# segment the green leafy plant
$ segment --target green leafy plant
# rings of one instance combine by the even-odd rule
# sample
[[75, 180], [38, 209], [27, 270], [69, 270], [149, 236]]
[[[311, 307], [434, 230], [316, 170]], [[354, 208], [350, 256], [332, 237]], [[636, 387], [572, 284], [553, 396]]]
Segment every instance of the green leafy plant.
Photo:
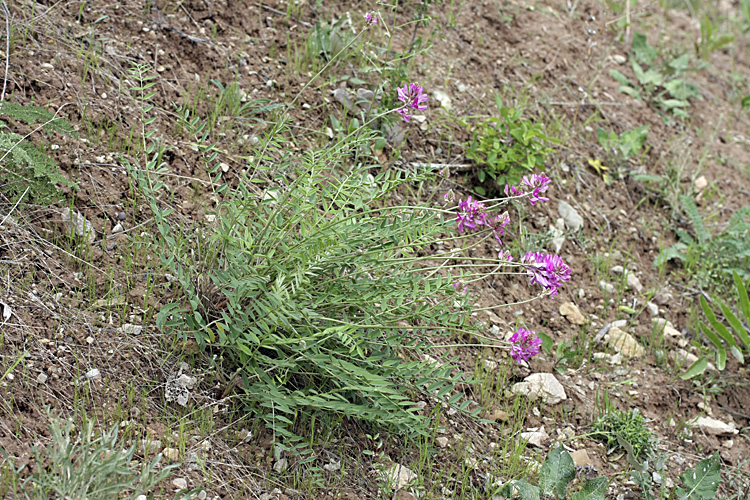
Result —
[[[549, 155], [554, 152], [547, 144], [560, 142], [546, 135], [541, 124], [522, 119], [522, 110], [505, 107], [499, 96], [495, 94], [495, 103], [500, 116], [483, 119], [471, 125], [465, 120], [461, 122], [470, 129], [472, 139], [465, 146], [466, 156], [480, 167], [477, 173], [478, 181], [483, 184], [491, 179], [493, 182], [492, 191], [503, 188], [507, 184], [518, 184], [522, 175], [527, 172], [543, 167]], [[486, 189], [480, 185], [477, 190], [481, 195]]]
[[555, 499], [586, 500], [604, 500], [608, 485], [608, 480], [604, 477], [588, 479], [581, 485], [579, 490], [568, 494], [568, 486], [576, 477], [576, 468], [572, 457], [561, 445], [550, 451], [543, 464], [539, 474], [538, 486], [530, 484], [525, 478], [507, 483], [493, 493], [493, 497], [498, 494], [510, 499], [516, 490], [520, 499], [527, 500]]
[[[729, 323], [730, 328], [721, 323], [703, 295], [699, 299], [702, 310], [708, 322], [699, 321], [700, 329], [715, 350], [716, 367], [720, 370], [725, 370], [728, 351], [743, 365], [750, 346], [750, 301], [746, 287], [738, 273], [734, 271], [733, 277], [738, 299], [736, 308], [737, 314], [718, 296], [713, 296], [712, 301], [719, 306], [724, 319]], [[681, 378], [686, 379], [692, 378], [704, 372], [707, 367], [707, 357], [703, 356], [692, 364]]]
[[3, 179], [0, 183], [0, 190], [12, 198], [18, 198], [24, 193], [37, 204], [48, 205], [60, 199], [59, 186], [73, 187], [74, 183], [67, 180], [60, 172], [57, 164], [53, 158], [29, 140], [29, 135], [23, 136], [10, 131], [10, 126], [7, 120], [21, 121], [45, 132], [50, 136], [55, 132], [75, 137], [76, 133], [66, 121], [45, 109], [34, 105], [22, 105], [12, 102], [3, 102], [0, 106], [0, 124], [3, 130], [0, 131], [0, 169]]
[[729, 33], [717, 33], [717, 26], [713, 25], [707, 15], [704, 15], [701, 20], [701, 38], [695, 45], [696, 54], [699, 58], [704, 60], [708, 58], [710, 54], [727, 46], [735, 40], [735, 36]]
[[654, 267], [660, 267], [670, 260], [677, 259], [685, 266], [687, 272], [693, 274], [698, 284], [703, 287], [713, 284], [727, 284], [733, 272], [737, 272], [744, 280], [750, 277], [750, 237], [750, 206], [743, 207], [733, 214], [724, 230], [715, 236], [707, 229], [694, 201], [690, 196], [681, 195], [678, 200], [692, 223], [694, 235], [679, 227], [675, 232], [679, 241], [672, 246], [662, 250], [655, 260]]
[[[721, 460], [718, 452], [713, 455], [699, 462], [695, 467], [688, 469], [679, 475], [682, 485], [675, 488], [669, 488], [663, 480], [666, 462], [665, 457], [661, 456], [654, 461], [654, 471], [649, 471], [649, 460], [639, 463], [630, 461], [634, 468], [631, 474], [631, 479], [642, 489], [645, 500], [658, 500], [672, 498], [679, 500], [709, 500], [714, 499], [721, 481]], [[655, 478], [659, 478], [660, 483], [656, 484]]]
[[650, 452], [652, 448], [653, 436], [646, 426], [646, 419], [636, 410], [630, 412], [615, 410], [600, 416], [592, 425], [593, 431], [591, 435], [596, 439], [606, 442], [607, 446], [612, 450], [620, 448], [630, 452], [636, 459]]
[[640, 152], [645, 144], [650, 128], [648, 125], [643, 125], [633, 129], [625, 131], [619, 135], [615, 132], [611, 131], [607, 131], [601, 128], [597, 128], [597, 138], [600, 144], [610, 157], [610, 161], [619, 163]]
[[631, 65], [638, 82], [637, 84], [633, 83], [622, 73], [614, 69], [610, 70], [610, 75], [620, 83], [619, 91], [638, 99], [652, 102], [659, 110], [677, 117], [685, 118], [689, 116], [686, 109], [690, 106], [689, 98], [700, 98], [700, 93], [695, 85], [687, 81], [684, 76], [688, 70], [690, 60], [688, 54], [683, 54], [663, 64], [657, 64], [658, 55], [655, 49], [648, 44], [645, 34], [636, 33], [633, 39]]
[[52, 441], [47, 448], [33, 447], [38, 468], [23, 484], [25, 497], [29, 499], [70, 498], [96, 500], [108, 500], [112, 498], [134, 499], [140, 495], [144, 494], [171, 475], [176, 465], [161, 466], [161, 453], [152, 462], [144, 462], [139, 466], [132, 465], [136, 444], [124, 450], [118, 443], [119, 425], [115, 425], [107, 432], [97, 436], [91, 420], [85, 423], [80, 433], [76, 433], [72, 422], [52, 419], [50, 427]]

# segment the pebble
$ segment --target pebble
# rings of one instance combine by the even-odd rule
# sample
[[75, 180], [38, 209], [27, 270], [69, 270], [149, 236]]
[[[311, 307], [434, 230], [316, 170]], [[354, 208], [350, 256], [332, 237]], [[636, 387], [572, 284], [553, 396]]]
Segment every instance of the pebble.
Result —
[[632, 273], [627, 275], [627, 283], [629, 287], [637, 293], [641, 293], [643, 291], [643, 287], [639, 279]]
[[691, 426], [697, 426], [704, 432], [715, 435], [734, 435], [740, 433], [733, 422], [726, 423], [716, 419], [708, 417], [699, 417], [687, 423]]
[[451, 99], [448, 94], [440, 90], [436, 90], [433, 92], [433, 96], [440, 104], [446, 111], [451, 111], [452, 107], [452, 103]]
[[187, 489], [187, 480], [184, 478], [175, 478], [172, 482], [172, 483], [175, 487], [178, 490], [182, 490]]
[[445, 448], [447, 447], [449, 443], [449, 439], [447, 437], [441, 436], [436, 439], [437, 445], [441, 448]]
[[386, 480], [390, 483], [391, 488], [394, 490], [399, 490], [403, 488], [413, 481], [417, 479], [417, 475], [406, 466], [399, 464], [394, 464], [390, 469], [386, 470], [385, 475]]
[[636, 357], [640, 357], [644, 354], [645, 350], [636, 340], [633, 336], [617, 327], [612, 327], [609, 331], [607, 335], [605, 335], [605, 341], [621, 354], [629, 358]]
[[85, 376], [88, 380], [92, 381], [96, 381], [101, 380], [101, 374], [99, 369], [94, 368], [86, 372]]
[[705, 176], [702, 175], [695, 179], [694, 184], [695, 191], [698, 193], [702, 192], [708, 185], [708, 182]]
[[119, 221], [124, 221], [126, 218], [127, 217], [126, 212], [122, 211], [118, 213], [115, 218]]
[[577, 325], [583, 325], [585, 322], [585, 318], [576, 305], [571, 302], [567, 302], [562, 304], [559, 308], [559, 313], [563, 316], [571, 323]]
[[646, 303], [646, 307], [651, 315], [656, 317], [659, 313], [659, 309], [657, 305], [650, 301]]
[[603, 291], [608, 294], [614, 294], [616, 290], [614, 286], [611, 284], [604, 281], [599, 281], [599, 288]]
[[568, 228], [573, 231], [577, 231], [583, 227], [584, 221], [580, 214], [569, 204], [562, 200], [558, 200], [558, 211]]
[[162, 450], [162, 455], [169, 460], [174, 462], [178, 460], [179, 458], [179, 450], [174, 448], [167, 447]]
[[618, 54], [611, 55], [611, 59], [614, 63], [619, 64], [624, 64], [627, 60], [626, 56]]
[[140, 335], [143, 329], [143, 326], [126, 323], [120, 327], [120, 333], [128, 335]]
[[540, 398], [549, 405], [554, 405], [568, 398], [563, 387], [553, 374], [547, 373], [535, 373], [528, 376], [521, 382], [514, 384], [511, 389], [511, 393], [526, 395], [532, 400]]
[[672, 294], [668, 292], [659, 292], [653, 297], [653, 301], [658, 305], [666, 305], [672, 302], [674, 298]]
[[579, 449], [570, 454], [576, 466], [585, 466], [594, 465], [588, 454], [586, 449]]
[[62, 220], [66, 230], [66, 234], [70, 235], [73, 234], [86, 239], [89, 244], [93, 244], [96, 239], [96, 232], [91, 223], [80, 213], [69, 208], [65, 208], [60, 212]]
[[535, 430], [530, 432], [524, 432], [520, 433], [521, 439], [527, 441], [527, 445], [531, 445], [539, 448], [543, 448], [545, 443], [549, 437], [543, 426], [539, 430]]
[[142, 494], [135, 498], [135, 500], [148, 500], [146, 495]]
[[223, 173], [225, 173], [229, 172], [230, 168], [230, 165], [226, 163], [222, 162], [219, 165]]
[[616, 265], [611, 268], [612, 273], [614, 273], [620, 275], [624, 273], [624, 269], [623, 266], [620, 265]]
[[48, 377], [45, 373], [40, 373], [37, 377], [37, 382], [41, 384], [46, 384]]
[[112, 233], [115, 234], [123, 231], [123, 229], [124, 229], [122, 224], [118, 222], [112, 229]]
[[273, 468], [277, 473], [281, 473], [285, 472], [288, 468], [288, 462], [287, 458], [281, 458], [275, 462]]

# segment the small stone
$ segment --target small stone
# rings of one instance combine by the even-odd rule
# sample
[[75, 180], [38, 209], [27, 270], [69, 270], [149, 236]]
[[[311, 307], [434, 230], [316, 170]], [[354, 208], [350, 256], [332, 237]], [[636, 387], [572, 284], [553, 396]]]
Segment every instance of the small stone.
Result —
[[39, 374], [36, 379], [38, 383], [42, 384], [46, 384], [48, 377], [46, 374], [42, 372], [42, 373]]
[[96, 381], [101, 380], [101, 374], [99, 369], [94, 368], [85, 373], [85, 377], [90, 381]]
[[728, 424], [719, 420], [708, 417], [699, 417], [687, 423], [691, 426], [696, 426], [706, 433], [716, 435], [734, 435], [739, 433], [732, 421]]
[[643, 291], [643, 287], [639, 280], [633, 273], [627, 275], [627, 283], [629, 287], [637, 293], [641, 293]]
[[494, 371], [497, 367], [498, 366], [497, 362], [496, 362], [492, 360], [484, 360], [484, 368], [488, 371]]
[[594, 465], [588, 454], [586, 449], [579, 449], [570, 454], [576, 466], [587, 466]]
[[630, 358], [635, 357], [640, 357], [644, 354], [645, 350], [636, 340], [633, 336], [617, 327], [612, 327], [609, 331], [605, 338], [608, 344], [623, 355]]
[[620, 65], [625, 63], [627, 60], [626, 56], [619, 54], [615, 54], [611, 56], [611, 60], [615, 63]]
[[727, 448], [725, 449], [730, 449], [732, 448], [734, 444], [734, 440], [732, 439], [727, 439], [723, 444], [722, 442], [722, 447]]
[[407, 486], [408, 484], [417, 479], [417, 475], [415, 473], [405, 466], [400, 464], [394, 464], [391, 468], [386, 471], [385, 476], [386, 480], [390, 483], [391, 488], [394, 490], [399, 490]]
[[162, 450], [162, 455], [167, 459], [173, 462], [177, 461], [179, 458], [179, 450], [174, 448], [167, 447]]
[[440, 104], [446, 111], [451, 111], [452, 107], [452, 103], [451, 99], [448, 94], [440, 90], [433, 91], [433, 96]]
[[212, 223], [215, 222], [216, 218], [216, 215], [214, 214], [205, 214], [205, 218], [208, 223]]
[[92, 345], [95, 341], [94, 337], [90, 336], [88, 336], [85, 340], [87, 344]]
[[349, 96], [345, 88], [336, 88], [332, 93], [334, 99], [344, 106], [345, 109], [350, 112], [355, 112], [355, 107], [354, 103]]
[[229, 172], [230, 169], [230, 165], [226, 163], [222, 162], [219, 165], [223, 173], [225, 173]]
[[53, 70], [55, 69], [53, 65], [49, 63], [42, 63], [40, 66], [41, 69]]
[[538, 431], [526, 432], [519, 433], [522, 440], [527, 441], [527, 445], [531, 445], [539, 448], [543, 448], [545, 443], [549, 437], [543, 426]]
[[122, 211], [118, 213], [115, 218], [119, 221], [123, 221], [125, 220], [127, 216], [126, 212]]
[[120, 328], [120, 332], [127, 335], [140, 335], [142, 331], [144, 326], [125, 323]]
[[558, 211], [568, 228], [573, 231], [577, 231], [583, 227], [584, 221], [577, 211], [569, 204], [562, 200], [558, 200]]
[[441, 448], [445, 448], [447, 447], [449, 443], [449, 439], [447, 437], [441, 436], [436, 439], [437, 445]]
[[184, 478], [175, 478], [172, 482], [172, 483], [175, 487], [178, 490], [182, 490], [187, 489], [187, 480]]
[[653, 297], [653, 301], [658, 305], [667, 305], [672, 302], [674, 298], [672, 294], [668, 292], [659, 292]]
[[585, 318], [576, 305], [571, 302], [567, 302], [562, 304], [559, 308], [559, 313], [563, 316], [571, 323], [577, 325], [583, 325], [585, 322]]
[[462, 93], [467, 91], [468, 89], [467, 85], [464, 84], [460, 82], [457, 82], [456, 85], [458, 92]]
[[116, 234], [123, 231], [123, 229], [124, 229], [122, 224], [118, 222], [112, 229], [112, 233], [115, 234]]
[[603, 291], [609, 295], [613, 295], [616, 291], [615, 287], [611, 284], [604, 281], [599, 281], [599, 288]]
[[493, 411], [489, 414], [487, 418], [492, 421], [497, 422], [507, 422], [508, 420], [508, 413], [502, 410], [498, 409]]
[[646, 307], [651, 315], [656, 317], [659, 313], [659, 309], [657, 305], [650, 301], [646, 303]]
[[525, 378], [524, 381], [514, 384], [511, 389], [511, 393], [525, 395], [533, 400], [540, 398], [549, 405], [554, 405], [568, 398], [563, 387], [557, 379], [551, 373], [534, 373]]
[[148, 500], [147, 496], [143, 494], [141, 494], [134, 499], [137, 500]]
[[288, 462], [287, 458], [281, 458], [275, 462], [273, 468], [277, 473], [281, 473], [285, 472], [288, 468]]
[[607, 362], [611, 365], [618, 365], [622, 363], [622, 356], [619, 352], [614, 355], [608, 353], [598, 352], [593, 354], [594, 360], [602, 360]]
[[695, 179], [694, 184], [695, 191], [698, 193], [702, 192], [708, 185], [708, 182], [705, 176], [702, 175]]
[[549, 225], [550, 233], [552, 237], [551, 242], [555, 249], [555, 253], [559, 254], [560, 251], [565, 241], [565, 221], [561, 218], [557, 218], [555, 225]]
[[61, 211], [61, 216], [67, 235], [73, 235], [83, 237], [89, 244], [93, 244], [96, 239], [96, 233], [91, 222], [86, 219], [82, 214], [69, 208], [66, 208]]
[[622, 275], [624, 272], [624, 270], [623, 266], [619, 265], [616, 265], [612, 267], [611, 271], [615, 274]]

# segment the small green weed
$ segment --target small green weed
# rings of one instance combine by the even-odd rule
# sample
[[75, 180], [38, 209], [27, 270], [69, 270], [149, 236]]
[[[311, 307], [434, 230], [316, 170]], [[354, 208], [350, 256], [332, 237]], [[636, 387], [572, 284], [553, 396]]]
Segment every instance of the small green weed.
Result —
[[10, 197], [16, 199], [26, 192], [29, 198], [39, 204], [48, 205], [62, 198], [58, 186], [74, 187], [73, 183], [67, 180], [60, 172], [56, 163], [48, 154], [28, 140], [29, 135], [23, 136], [7, 131], [11, 128], [3, 119], [19, 120], [36, 127], [34, 131], [41, 130], [50, 136], [54, 131], [74, 137], [78, 136], [70, 125], [62, 118], [40, 107], [32, 105], [23, 106], [12, 102], [5, 102], [0, 105], [0, 125], [4, 130], [0, 132], [0, 171], [4, 172], [4, 180], [0, 184], [0, 190]]
[[554, 499], [587, 500], [604, 500], [608, 485], [608, 480], [604, 477], [599, 477], [592, 479], [587, 479], [581, 486], [579, 490], [568, 494], [568, 485], [576, 479], [576, 468], [572, 457], [561, 445], [550, 451], [543, 464], [539, 475], [538, 486], [532, 485], [525, 478], [507, 483], [493, 493], [492, 497], [500, 495], [506, 498], [514, 498], [514, 491], [517, 491], [520, 498], [526, 500]]
[[161, 457], [160, 453], [151, 463], [144, 462], [139, 470], [131, 464], [135, 451], [135, 444], [126, 450], [117, 445], [119, 425], [115, 425], [108, 431], [99, 436], [94, 432], [92, 420], [85, 422], [80, 434], [76, 435], [72, 422], [53, 419], [50, 426], [52, 442], [43, 452], [38, 448], [33, 449], [39, 469], [23, 483], [26, 498], [44, 500], [51, 498], [76, 498], [94, 500], [104, 500], [116, 497], [134, 499], [140, 495], [145, 494], [159, 483], [169, 477], [176, 465], [160, 467]]
[[707, 60], [710, 54], [727, 46], [735, 40], [735, 36], [729, 33], [717, 33], [717, 25], [713, 25], [707, 15], [704, 15], [701, 20], [701, 38], [695, 45], [696, 54], [700, 59]]
[[469, 127], [472, 137], [471, 141], [465, 145], [466, 156], [480, 167], [476, 174], [480, 183], [484, 184], [491, 179], [494, 184], [490, 187], [476, 186], [475, 190], [480, 194], [501, 191], [505, 184], [517, 185], [523, 173], [543, 167], [549, 155], [554, 152], [547, 144], [560, 142], [555, 139], [547, 136], [542, 125], [522, 118], [523, 110], [505, 107], [496, 93], [495, 102], [500, 116], [487, 118], [470, 125], [467, 120], [461, 120], [462, 125]]
[[592, 437], [605, 442], [611, 451], [618, 448], [625, 449], [629, 446], [629, 450], [636, 459], [649, 453], [652, 448], [653, 436], [646, 426], [646, 419], [636, 410], [630, 412], [615, 410], [601, 416], [592, 425], [593, 430]]
[[[659, 58], [655, 48], [648, 44], [645, 35], [637, 33], [633, 37], [631, 66], [639, 84], [632, 82], [620, 72], [614, 69], [610, 70], [610, 75], [621, 84], [618, 90], [639, 100], [649, 101], [666, 114], [682, 118], [688, 118], [689, 98], [701, 98], [697, 87], [685, 79], [685, 73], [689, 70], [690, 58], [688, 54], [681, 55], [661, 64], [656, 63]], [[672, 122], [669, 117], [665, 115], [665, 121]]]
[[718, 452], [712, 456], [701, 461], [693, 468], [686, 470], [679, 477], [683, 485], [671, 489], [664, 480], [666, 468], [666, 458], [662, 456], [656, 457], [653, 461], [653, 470], [649, 470], [649, 461], [639, 462], [628, 459], [634, 469], [631, 473], [631, 479], [642, 488], [644, 500], [659, 500], [671, 498], [677, 498], [681, 500], [710, 500], [714, 498], [721, 482], [721, 461]]
[[678, 198], [694, 229], [694, 236], [679, 228], [675, 231], [679, 241], [672, 246], [661, 251], [654, 263], [655, 268], [662, 266], [671, 259], [676, 259], [682, 262], [687, 272], [692, 275], [701, 287], [714, 285], [727, 284], [733, 272], [737, 272], [743, 280], [750, 277], [750, 237], [750, 206], [743, 207], [733, 214], [724, 230], [715, 236], [707, 229], [692, 197], [683, 195]]

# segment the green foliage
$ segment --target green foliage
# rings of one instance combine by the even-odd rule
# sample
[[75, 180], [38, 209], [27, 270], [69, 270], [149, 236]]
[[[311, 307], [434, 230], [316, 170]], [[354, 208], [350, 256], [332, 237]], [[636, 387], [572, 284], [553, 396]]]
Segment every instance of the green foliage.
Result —
[[[8, 131], [11, 127], [4, 120], [0, 120], [3, 129], [0, 133], [0, 170], [4, 179], [0, 184], [0, 190], [12, 199], [18, 199], [28, 188], [27, 199], [42, 205], [48, 205], [55, 202], [61, 197], [57, 186], [74, 187], [73, 183], [69, 181], [60, 173], [57, 163], [47, 154], [27, 139], [18, 134]], [[37, 125], [50, 136], [55, 132], [76, 136], [70, 124], [41, 107], [30, 105], [22, 106], [12, 102], [4, 102], [0, 107], [0, 118], [23, 121], [28, 125]]]
[[494, 183], [490, 190], [501, 189], [507, 184], [517, 184], [524, 173], [543, 167], [549, 155], [554, 152], [547, 144], [560, 142], [545, 135], [543, 125], [522, 119], [522, 110], [505, 107], [497, 94], [495, 96], [495, 102], [500, 116], [483, 119], [469, 126], [467, 121], [462, 121], [463, 125], [468, 126], [472, 135], [471, 141], [464, 145], [467, 158], [475, 162], [480, 168], [477, 172], [479, 182], [485, 184], [490, 178]]
[[[629, 460], [635, 469], [631, 472], [631, 478], [643, 491], [643, 499], [648, 500], [657, 500], [671, 498], [679, 500], [710, 500], [714, 498], [721, 482], [720, 465], [720, 458], [718, 452], [713, 455], [699, 462], [694, 468], [688, 469], [679, 476], [682, 485], [675, 488], [668, 488], [664, 479], [666, 460], [662, 455], [653, 460], [654, 470], [649, 472], [649, 464], [647, 460], [641, 463]], [[655, 485], [654, 477], [659, 477], [659, 487]]]
[[92, 420], [86, 421], [80, 434], [76, 435], [72, 422], [53, 419], [50, 426], [52, 442], [47, 448], [33, 447], [38, 468], [23, 484], [25, 497], [29, 499], [70, 498], [96, 500], [108, 500], [112, 498], [134, 499], [140, 495], [147, 494], [149, 490], [170, 476], [176, 465], [160, 467], [161, 453], [150, 463], [145, 461], [139, 466], [132, 465], [136, 444], [124, 450], [118, 443], [119, 425], [115, 424], [111, 429], [99, 436], [94, 432]]
[[[470, 403], [454, 387], [468, 380], [450, 364], [430, 359], [432, 342], [455, 331], [468, 331], [469, 309], [453, 308], [457, 298], [451, 277], [428, 270], [418, 253], [453, 225], [452, 213], [445, 221], [432, 207], [387, 206], [387, 197], [400, 186], [428, 179], [421, 174], [385, 171], [373, 176], [366, 167], [344, 173], [343, 160], [372, 140], [371, 133], [360, 130], [358, 136], [309, 153], [304, 157], [275, 161], [275, 171], [258, 171], [261, 177], [243, 179], [236, 189], [225, 188], [214, 234], [202, 236], [189, 235], [169, 222], [170, 210], [159, 209], [153, 176], [158, 174], [159, 161], [153, 158], [141, 176], [133, 172], [154, 213], [159, 235], [154, 247], [166, 268], [176, 276], [186, 302], [168, 304], [158, 315], [157, 324], [172, 331], [192, 331], [201, 346], [220, 353], [243, 383], [248, 408], [261, 417], [285, 446], [300, 452], [308, 447], [293, 431], [298, 416], [354, 418], [407, 434], [425, 434], [428, 422], [411, 400], [416, 392], [427, 392], [466, 412]], [[265, 150], [284, 151], [283, 131], [266, 138]], [[219, 162], [211, 145], [201, 145], [208, 165]], [[184, 121], [198, 132], [205, 129], [198, 119]]]
[[713, 25], [707, 15], [704, 15], [701, 20], [701, 38], [695, 45], [696, 54], [700, 59], [707, 60], [711, 53], [721, 49], [733, 42], [735, 39], [734, 35], [727, 33], [717, 33], [717, 26]]
[[694, 201], [691, 197], [683, 195], [679, 197], [683, 209], [692, 223], [694, 235], [682, 229], [677, 229], [676, 234], [680, 241], [668, 248], [662, 250], [655, 260], [654, 267], [664, 266], [669, 260], [676, 259], [682, 262], [686, 269], [702, 288], [714, 284], [727, 284], [733, 272], [737, 272], [742, 279], [749, 279], [750, 259], [750, 206], [743, 207], [733, 214], [723, 232], [715, 236], [707, 229]]
[[637, 155], [643, 147], [648, 136], [650, 128], [648, 125], [643, 125], [634, 129], [625, 131], [618, 136], [615, 132], [611, 131], [608, 132], [601, 128], [597, 128], [597, 139], [604, 150], [618, 163], [624, 161], [632, 155]]
[[316, 59], [321, 59], [326, 62], [330, 61], [346, 47], [351, 41], [353, 35], [349, 28], [345, 17], [333, 20], [331, 23], [322, 22], [318, 21], [309, 33], [306, 46], [309, 63], [313, 64]]
[[[746, 287], [738, 273], [734, 271], [733, 279], [737, 294], [736, 314], [719, 296], [712, 297], [712, 301], [719, 306], [722, 316], [729, 323], [730, 328], [721, 323], [703, 295], [699, 299], [702, 310], [708, 322], [699, 321], [700, 330], [710, 342], [715, 351], [717, 369], [725, 370], [727, 356], [727, 352], [731, 353], [739, 363], [744, 364], [746, 353], [750, 352], [750, 331], [746, 325], [750, 325], [750, 301]], [[686, 379], [692, 378], [704, 372], [707, 367], [707, 359], [704, 355], [696, 361], [681, 378]]]
[[501, 495], [508, 498], [513, 497], [514, 490], [518, 492], [518, 497], [522, 500], [539, 500], [543, 498], [551, 499], [590, 500], [604, 500], [608, 484], [607, 478], [601, 477], [585, 480], [579, 490], [569, 495], [567, 494], [568, 486], [576, 477], [576, 469], [572, 457], [561, 445], [550, 451], [543, 464], [539, 476], [539, 486], [532, 485], [525, 478], [507, 483], [492, 495]]
[[637, 410], [632, 412], [615, 410], [600, 417], [594, 422], [592, 436], [597, 439], [605, 442], [610, 449], [620, 448], [630, 452], [637, 459], [642, 455], [647, 454], [651, 451], [653, 438], [652, 434], [645, 425], [646, 420]]
[[[622, 73], [614, 69], [610, 70], [610, 75], [620, 83], [619, 91], [638, 99], [651, 102], [661, 111], [670, 115], [685, 118], [689, 117], [687, 110], [690, 98], [700, 98], [700, 94], [696, 86], [685, 79], [684, 75], [689, 69], [689, 54], [683, 54], [664, 63], [658, 64], [659, 56], [654, 48], [648, 44], [645, 35], [636, 32], [633, 39], [631, 65], [638, 82], [637, 84], [632, 82]], [[668, 117], [664, 118], [669, 121]]]

